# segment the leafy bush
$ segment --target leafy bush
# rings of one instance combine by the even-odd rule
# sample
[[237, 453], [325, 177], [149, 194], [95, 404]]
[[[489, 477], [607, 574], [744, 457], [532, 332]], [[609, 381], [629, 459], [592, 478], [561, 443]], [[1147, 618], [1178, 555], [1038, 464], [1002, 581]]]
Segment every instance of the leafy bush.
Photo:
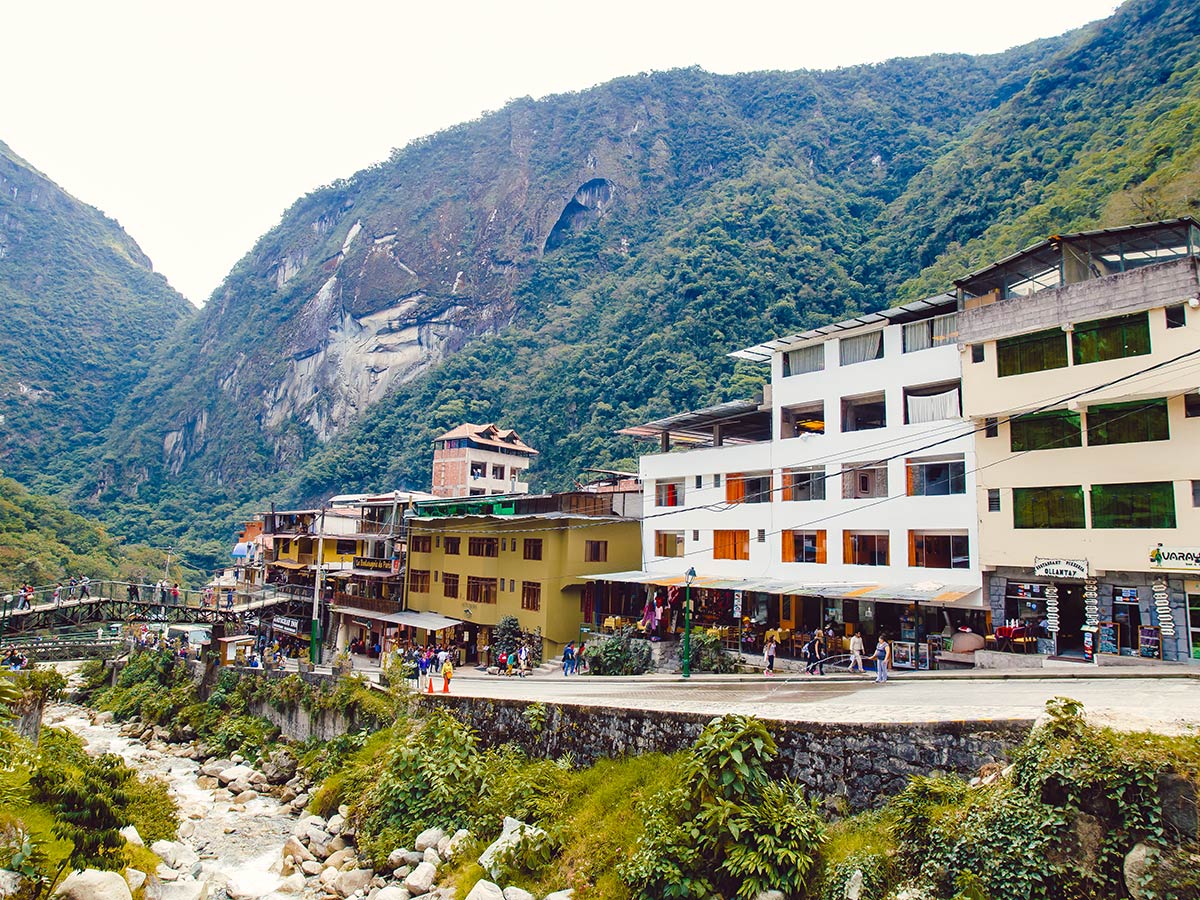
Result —
[[592, 644], [588, 657], [590, 675], [636, 675], [643, 674], [649, 670], [651, 663], [651, 651], [648, 643], [634, 628], [624, 628], [609, 636]]
[[690, 672], [708, 672], [721, 674], [735, 671], [737, 667], [735, 660], [725, 652], [720, 638], [705, 632], [694, 632], [690, 639]]
[[493, 633], [492, 656], [497, 659], [500, 653], [510, 653], [518, 650], [522, 634], [518, 619], [510, 614], [500, 618]]

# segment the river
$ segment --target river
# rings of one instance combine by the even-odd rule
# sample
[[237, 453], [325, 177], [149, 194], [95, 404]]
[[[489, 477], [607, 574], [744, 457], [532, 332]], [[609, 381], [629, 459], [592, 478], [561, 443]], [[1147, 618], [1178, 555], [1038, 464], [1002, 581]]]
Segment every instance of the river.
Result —
[[115, 753], [140, 774], [164, 779], [179, 809], [180, 829], [177, 871], [161, 870], [161, 895], [152, 889], [147, 896], [161, 896], [161, 900], [203, 900], [207, 897], [220, 898], [224, 893], [236, 900], [275, 896], [284, 882], [279, 873], [282, 846], [291, 835], [297, 818], [274, 798], [263, 795], [243, 805], [217, 798], [214, 791], [197, 786], [199, 762], [172, 754], [185, 748], [170, 744], [165, 753], [147, 746], [141, 740], [121, 735], [118, 723], [95, 723], [93, 713], [84, 707], [58, 703], [45, 710], [44, 725], [66, 728], [83, 739], [90, 754]]

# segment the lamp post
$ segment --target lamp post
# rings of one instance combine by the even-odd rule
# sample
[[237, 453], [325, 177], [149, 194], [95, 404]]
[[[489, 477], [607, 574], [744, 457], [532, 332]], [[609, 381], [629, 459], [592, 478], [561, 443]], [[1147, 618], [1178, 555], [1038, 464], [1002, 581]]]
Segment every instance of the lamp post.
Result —
[[682, 677], [686, 679], [690, 677], [691, 617], [690, 587], [696, 576], [696, 570], [692, 566], [685, 574], [685, 624], [683, 648]]
[[317, 565], [314, 581], [312, 616], [310, 626], [310, 661], [315, 665], [322, 662], [320, 611], [320, 604], [323, 585], [323, 555], [325, 506], [321, 506], [317, 536], [318, 547], [317, 552]]

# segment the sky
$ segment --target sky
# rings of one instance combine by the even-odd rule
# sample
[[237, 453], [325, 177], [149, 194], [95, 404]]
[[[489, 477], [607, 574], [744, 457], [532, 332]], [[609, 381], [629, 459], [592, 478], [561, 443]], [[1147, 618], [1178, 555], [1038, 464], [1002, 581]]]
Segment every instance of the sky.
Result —
[[393, 147], [501, 107], [510, 99], [580, 90], [623, 75], [697, 65], [719, 74], [772, 69], [824, 69], [941, 52], [993, 53], [1111, 15], [1115, 0], [1010, 0], [977, 5], [956, 0], [860, 0], [848, 4], [804, 0], [543, 2], [539, 0], [425, 2], [368, 0], [208, 0], [204, 3], [41, 0], [6, 4], [0, 16], [0, 139], [66, 190], [121, 222], [175, 288], [200, 306], [233, 265], [299, 196], [387, 157]]

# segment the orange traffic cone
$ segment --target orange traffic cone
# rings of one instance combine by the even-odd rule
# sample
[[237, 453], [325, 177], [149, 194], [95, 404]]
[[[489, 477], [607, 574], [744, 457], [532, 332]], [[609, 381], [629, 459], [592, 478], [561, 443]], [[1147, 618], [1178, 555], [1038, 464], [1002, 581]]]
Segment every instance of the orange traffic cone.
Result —
[[434, 693], [432, 686], [432, 677], [427, 678], [427, 693], [431, 694]]
[[443, 689], [442, 693], [449, 694], [449, 687], [450, 681], [449, 677], [444, 676], [443, 682]]

